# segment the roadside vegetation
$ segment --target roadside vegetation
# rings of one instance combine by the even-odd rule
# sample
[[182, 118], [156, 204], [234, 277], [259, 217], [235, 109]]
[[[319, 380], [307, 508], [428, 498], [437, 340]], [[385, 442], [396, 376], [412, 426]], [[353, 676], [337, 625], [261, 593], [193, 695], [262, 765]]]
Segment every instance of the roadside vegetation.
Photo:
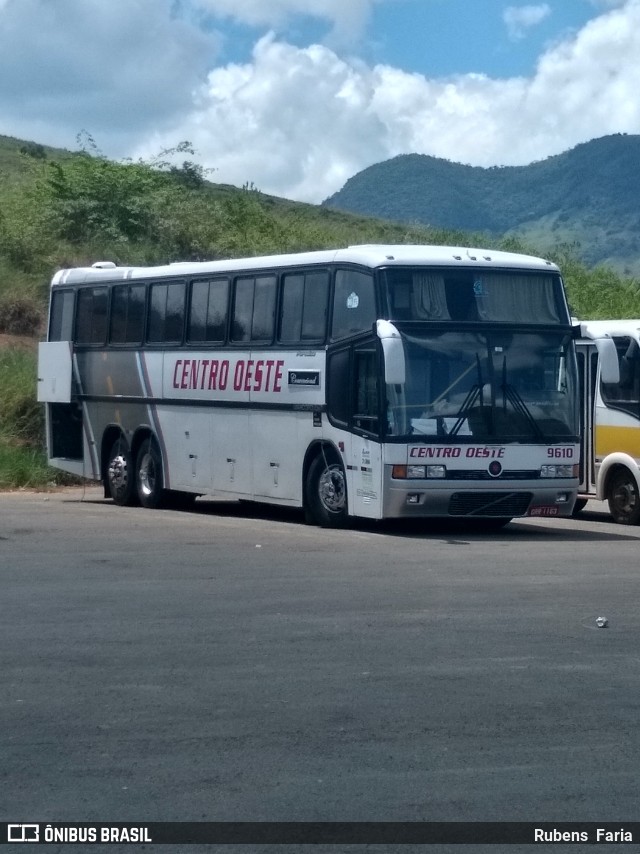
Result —
[[36, 363], [35, 347], [20, 342], [0, 345], [0, 489], [39, 486], [60, 482], [53, 471], [47, 468], [42, 448], [43, 442], [43, 408], [35, 401]]
[[[102, 156], [91, 137], [84, 133], [78, 140], [80, 151], [72, 153], [0, 136], [0, 488], [37, 487], [68, 482], [68, 477], [46, 467], [43, 449], [43, 409], [36, 401], [36, 341], [43, 337], [49, 279], [61, 267], [91, 264], [100, 258], [122, 264], [155, 264], [181, 260], [200, 260], [312, 250], [361, 243], [423, 243], [479, 246], [541, 254], [536, 248], [513, 238], [489, 240], [484, 236], [385, 221], [266, 196], [251, 184], [240, 189], [212, 183], [210, 175], [191, 159], [194, 153], [186, 141], [149, 162], [114, 163]], [[587, 269], [568, 245], [547, 254], [563, 268], [572, 309], [578, 318], [640, 317], [640, 284], [605, 268]]]

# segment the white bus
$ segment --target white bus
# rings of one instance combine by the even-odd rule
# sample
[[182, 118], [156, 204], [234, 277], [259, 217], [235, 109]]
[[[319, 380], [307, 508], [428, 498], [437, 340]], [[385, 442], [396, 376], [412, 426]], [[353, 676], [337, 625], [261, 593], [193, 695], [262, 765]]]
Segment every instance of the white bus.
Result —
[[106, 262], [90, 268], [60, 270], [52, 280], [48, 338], [39, 351], [39, 400], [46, 403], [49, 464], [104, 484], [106, 495], [122, 506], [138, 502], [147, 507], [200, 495], [255, 500], [304, 509], [309, 520], [325, 526], [344, 526], [350, 517], [445, 517], [482, 519], [495, 528], [518, 516], [570, 516], [578, 490], [578, 397], [571, 321], [558, 268], [548, 261], [510, 253], [418, 245], [362, 246], [320, 252], [141, 268], [117, 267]]
[[584, 321], [580, 324], [581, 338], [576, 342], [581, 396], [582, 437], [583, 445], [581, 458], [580, 493], [576, 509], [582, 509], [589, 498], [608, 501], [610, 511], [615, 521], [624, 524], [640, 524], [640, 319]]

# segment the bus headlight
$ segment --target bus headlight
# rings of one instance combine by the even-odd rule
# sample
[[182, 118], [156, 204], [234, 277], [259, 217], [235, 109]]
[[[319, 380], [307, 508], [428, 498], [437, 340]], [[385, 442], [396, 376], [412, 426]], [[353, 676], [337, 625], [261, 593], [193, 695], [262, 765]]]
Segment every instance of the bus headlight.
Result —
[[545, 465], [541, 466], [540, 473], [540, 478], [573, 478], [578, 476], [578, 465], [564, 464], [557, 464], [555, 465]]
[[426, 474], [427, 478], [446, 478], [446, 466], [442, 465], [430, 465], [426, 467]]
[[394, 465], [392, 468], [392, 477], [395, 479], [415, 479], [442, 478], [446, 478], [446, 467], [442, 465]]
[[426, 467], [423, 465], [407, 465], [407, 478], [412, 479], [424, 479], [426, 476]]

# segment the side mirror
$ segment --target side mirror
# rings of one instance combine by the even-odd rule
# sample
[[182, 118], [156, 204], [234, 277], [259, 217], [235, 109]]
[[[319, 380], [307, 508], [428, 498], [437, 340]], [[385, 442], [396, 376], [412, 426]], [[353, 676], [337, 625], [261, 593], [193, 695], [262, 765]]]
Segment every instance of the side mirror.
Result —
[[404, 347], [400, 334], [393, 324], [385, 320], [378, 320], [376, 326], [377, 335], [381, 341], [384, 359], [384, 377], [386, 385], [404, 385], [406, 378], [406, 369]]
[[605, 384], [618, 384], [620, 381], [620, 374], [617, 350], [614, 341], [608, 337], [594, 339], [598, 351], [600, 366], [600, 374], [601, 382]]

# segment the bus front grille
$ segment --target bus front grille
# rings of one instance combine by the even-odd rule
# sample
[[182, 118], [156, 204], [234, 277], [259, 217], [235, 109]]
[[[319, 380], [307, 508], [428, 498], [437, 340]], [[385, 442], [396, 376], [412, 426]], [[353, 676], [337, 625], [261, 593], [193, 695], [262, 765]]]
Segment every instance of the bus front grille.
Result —
[[531, 492], [460, 492], [452, 494], [449, 505], [449, 516], [469, 516], [512, 517], [525, 515], [533, 496]]
[[461, 470], [449, 469], [446, 476], [448, 480], [485, 480], [489, 481], [502, 480], [531, 480], [540, 478], [540, 470], [504, 470], [497, 476], [493, 476], [486, 470]]

